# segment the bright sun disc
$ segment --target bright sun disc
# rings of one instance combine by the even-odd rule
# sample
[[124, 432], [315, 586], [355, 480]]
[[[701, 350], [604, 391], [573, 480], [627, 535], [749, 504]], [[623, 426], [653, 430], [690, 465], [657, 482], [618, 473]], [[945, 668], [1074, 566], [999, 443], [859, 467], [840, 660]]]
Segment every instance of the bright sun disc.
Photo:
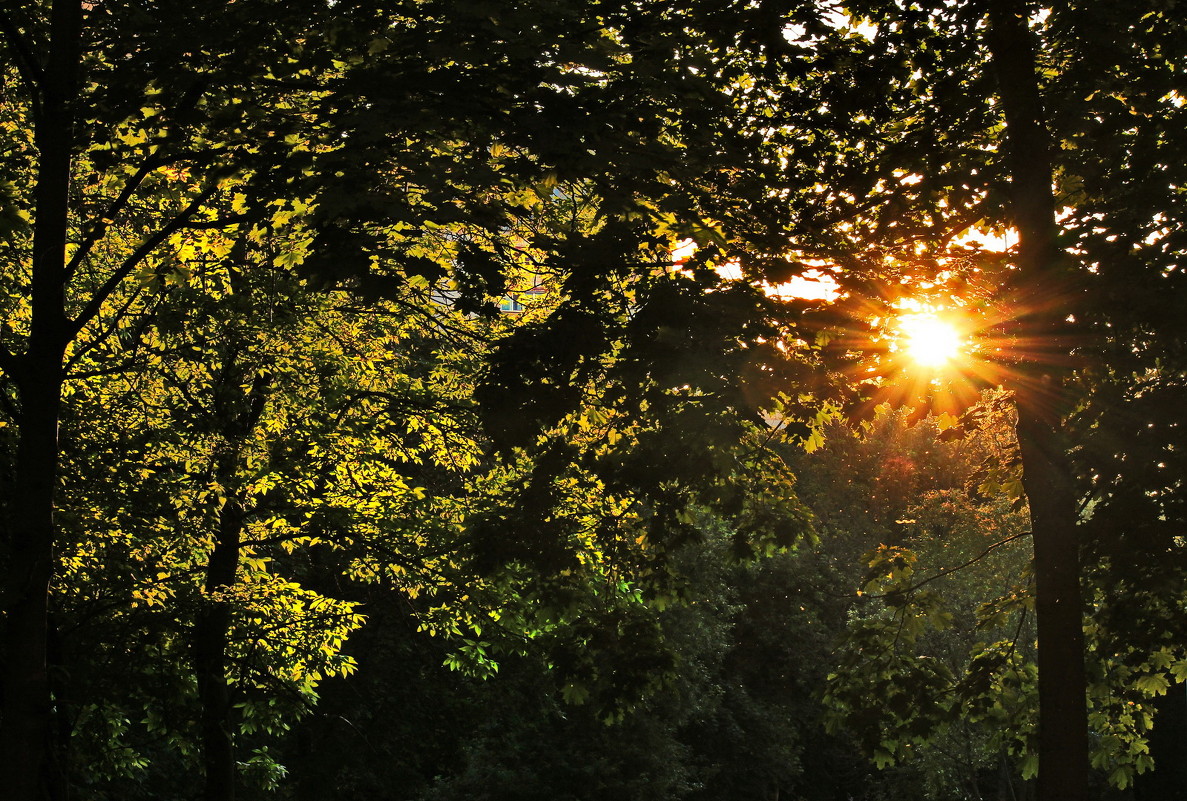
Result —
[[925, 368], [939, 368], [945, 366], [959, 355], [963, 344], [961, 334], [954, 326], [931, 314], [911, 314], [899, 318], [898, 325], [904, 339], [904, 347], [911, 360]]

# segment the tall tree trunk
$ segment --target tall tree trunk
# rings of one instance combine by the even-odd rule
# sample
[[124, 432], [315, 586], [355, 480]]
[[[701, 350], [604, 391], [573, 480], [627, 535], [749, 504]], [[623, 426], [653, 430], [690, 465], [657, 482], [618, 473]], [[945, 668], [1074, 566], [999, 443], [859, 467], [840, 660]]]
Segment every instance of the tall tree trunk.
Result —
[[[194, 665], [201, 708], [200, 725], [205, 782], [203, 801], [233, 801], [235, 796], [236, 763], [232, 733], [230, 729], [232, 708], [226, 672], [226, 661], [231, 614], [228, 602], [208, 599], [196, 621], [193, 644]], [[236, 499], [228, 498], [220, 514], [217, 538], [207, 566], [205, 589], [207, 596], [221, 592], [234, 584], [238, 565], [243, 515]]]
[[58, 439], [64, 351], [69, 337], [65, 312], [65, 264], [74, 118], [81, 54], [82, 7], [78, 0], [57, 0], [50, 11], [50, 48], [38, 81], [38, 109], [33, 133], [39, 161], [34, 194], [35, 210], [32, 262], [30, 334], [25, 352], [5, 364], [17, 389], [20, 408], [14, 485], [7, 525], [9, 564], [4, 580], [4, 665], [0, 711], [0, 782], [7, 801], [33, 801], [48, 794], [47, 772], [59, 761], [49, 759], [51, 703], [47, 666], [48, 601], [55, 539], [54, 506], [58, 466]]
[[3, 702], [0, 732], [0, 777], [9, 801], [31, 801], [45, 796], [45, 773], [50, 766], [49, 751], [51, 703], [47, 667], [48, 593], [53, 564], [54, 523], [53, 513], [57, 466], [57, 427], [61, 385], [56, 373], [46, 368], [24, 378], [21, 394], [20, 437], [15, 468], [14, 495], [10, 502], [9, 561], [5, 584], [5, 608]]
[[1007, 126], [1006, 153], [1010, 172], [1012, 213], [1019, 236], [1017, 290], [1012, 301], [1019, 307], [1018, 332], [1026, 350], [1014, 386], [1018, 411], [1018, 436], [1023, 465], [1023, 482], [1029, 502], [1034, 545], [1039, 685], [1039, 801], [1087, 801], [1089, 772], [1086, 685], [1076, 503], [1066, 447], [1060, 434], [1061, 417], [1066, 410], [1065, 386], [1068, 357], [1065, 319], [1072, 299], [1067, 259], [1058, 246], [1050, 144], [1038, 87], [1034, 40], [1029, 28], [1027, 4], [1021, 0], [989, 0], [987, 38]]

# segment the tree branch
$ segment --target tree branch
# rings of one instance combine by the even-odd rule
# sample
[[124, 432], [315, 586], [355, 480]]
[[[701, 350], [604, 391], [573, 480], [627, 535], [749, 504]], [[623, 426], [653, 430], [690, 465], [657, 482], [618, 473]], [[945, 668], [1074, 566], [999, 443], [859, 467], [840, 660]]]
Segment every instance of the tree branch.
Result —
[[141, 290], [137, 289], [115, 313], [111, 318], [109, 324], [89, 341], [83, 343], [73, 352], [63, 368], [67, 374], [80, 362], [85, 355], [109, 337], [116, 329], [128, 310], [141, 297]]
[[104, 235], [116, 217], [124, 208], [149, 173], [165, 162], [150, 155], [133, 175], [129, 177], [120, 193], [106, 208], [97, 223], [90, 229], [66, 267], [64, 277], [64, 282], [70, 281], [94, 246]]
[[[97, 224], [93, 226], [66, 267], [65, 280], [69, 282], [96, 243], [103, 237], [118, 215], [123, 211], [143, 182], [154, 170], [189, 159], [196, 160], [212, 156], [223, 148], [211, 148], [205, 151], [187, 151], [175, 153], [168, 157], [152, 154], [148, 155], [142, 164], [128, 180], [119, 194], [102, 213]], [[224, 222], [223, 220], [186, 224], [185, 228], [206, 228], [217, 227], [239, 221], [239, 219]], [[168, 136], [158, 141], [158, 146], [164, 146]]]
[[9, 417], [10, 420], [17, 420], [19, 416], [19, 410], [17, 405], [5, 387], [0, 387], [0, 410]]
[[204, 220], [187, 223], [181, 227], [188, 230], [201, 230], [222, 228], [250, 220], [251, 216], [247, 214], [239, 214], [228, 217], [224, 217], [211, 220]]
[[39, 115], [43, 76], [43, 69], [34, 56], [32, 48], [8, 13], [0, 8], [0, 33], [17, 55], [15, 60], [18, 72], [28, 87], [35, 118]]
[[212, 196], [217, 189], [217, 184], [211, 184], [198, 195], [179, 213], [172, 220], [143, 242], [128, 256], [94, 294], [77, 317], [68, 324], [69, 337], [73, 339], [82, 329], [95, 318], [107, 300], [116, 289], [146, 257], [164, 242], [175, 232], [183, 228], [187, 220], [195, 214], [204, 202]]
[[909, 594], [929, 583], [946, 575], [959, 571], [972, 565], [984, 558], [998, 548], [1020, 538], [1030, 536], [1031, 532], [1027, 531], [1007, 537], [992, 544], [979, 554], [962, 564], [954, 567], [941, 569], [935, 574], [917, 583], [905, 588], [893, 590], [881, 595], [869, 595], [863, 597], [876, 598], [885, 598]]

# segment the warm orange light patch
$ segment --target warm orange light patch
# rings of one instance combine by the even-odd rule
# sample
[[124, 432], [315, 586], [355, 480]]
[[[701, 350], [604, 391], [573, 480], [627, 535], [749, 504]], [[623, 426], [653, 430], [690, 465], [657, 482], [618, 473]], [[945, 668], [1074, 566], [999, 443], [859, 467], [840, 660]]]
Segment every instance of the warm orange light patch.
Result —
[[795, 276], [789, 281], [771, 288], [771, 294], [786, 299], [819, 300], [831, 302], [836, 300], [840, 293], [840, 287], [837, 281], [830, 275], [819, 270], [814, 269], [806, 272], [800, 276]]
[[[827, 263], [808, 261], [812, 268], [786, 282], [774, 285], [764, 283], [763, 285], [768, 294], [786, 300], [821, 300], [829, 302], [835, 301], [840, 294], [840, 286], [834, 277], [820, 268], [827, 267]], [[696, 251], [698, 246], [693, 239], [684, 239], [677, 243], [670, 252], [674, 266], [681, 267]], [[731, 281], [744, 279], [741, 267], [738, 261], [730, 261], [717, 267], [716, 271], [723, 280]]]
[[904, 315], [898, 319], [897, 323], [902, 339], [902, 347], [911, 361], [926, 368], [939, 369], [949, 364], [961, 355], [965, 344], [962, 334], [955, 326], [932, 313], [915, 313]]
[[679, 241], [671, 250], [671, 256], [674, 264], [679, 265], [691, 257], [697, 249], [696, 241], [690, 238]]

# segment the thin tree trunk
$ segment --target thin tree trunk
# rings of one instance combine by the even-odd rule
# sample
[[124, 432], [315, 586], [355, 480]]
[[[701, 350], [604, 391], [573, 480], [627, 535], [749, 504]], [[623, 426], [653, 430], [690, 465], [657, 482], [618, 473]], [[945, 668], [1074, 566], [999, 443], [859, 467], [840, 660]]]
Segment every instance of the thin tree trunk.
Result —
[[39, 158], [34, 196], [35, 210], [32, 264], [30, 335], [25, 353], [15, 357], [8, 369], [17, 390], [20, 407], [14, 484], [7, 527], [9, 564], [4, 580], [4, 664], [0, 721], [0, 785], [7, 801], [33, 801], [62, 783], [47, 781], [47, 772], [61, 761], [49, 759], [51, 704], [47, 665], [48, 600], [55, 538], [54, 505], [59, 456], [57, 434], [60, 414], [63, 356], [69, 336], [65, 314], [64, 285], [74, 113], [81, 56], [82, 7], [78, 0], [57, 0], [50, 11], [50, 47], [38, 84], [39, 104], [33, 135]]
[[269, 374], [257, 375], [246, 393], [241, 386], [244, 376], [236, 362], [237, 347], [232, 347], [225, 359], [222, 390], [228, 394], [213, 403], [221, 420], [225, 451], [216, 460], [214, 475], [227, 497], [220, 512], [214, 547], [208, 560], [205, 583], [206, 605], [199, 613], [195, 625], [193, 645], [194, 665], [201, 707], [200, 726], [205, 774], [204, 801], [234, 801], [237, 772], [232, 725], [231, 689], [227, 677], [227, 655], [232, 618], [230, 603], [208, 598], [234, 585], [241, 555], [241, 542], [247, 513], [235, 490], [235, 474], [243, 441], [255, 430], [265, 410], [271, 378]]
[[[206, 601], [207, 605], [199, 612], [194, 631], [194, 664], [201, 709], [200, 725], [203, 763], [205, 772], [204, 801], [233, 801], [235, 796], [236, 764], [232, 734], [230, 730], [232, 706], [226, 672], [226, 662], [231, 616], [230, 608], [226, 601]], [[234, 584], [238, 565], [243, 515], [236, 500], [228, 498], [221, 512], [216, 542], [208, 563], [205, 590], [208, 595], [224, 591]]]
[[1087, 801], [1089, 767], [1085, 669], [1076, 500], [1073, 491], [1069, 458], [1059, 430], [1065, 409], [1064, 384], [1068, 358], [1064, 320], [1071, 311], [1067, 261], [1058, 244], [1050, 145], [1038, 88], [1035, 48], [1027, 17], [1027, 4], [1019, 0], [989, 0], [987, 38], [1007, 126], [1006, 146], [1011, 178], [1012, 213], [1018, 233], [1018, 291], [1013, 299], [1019, 308], [1018, 330], [1027, 349], [1014, 384], [1018, 410], [1018, 434], [1033, 534], [1039, 681], [1039, 801]]

